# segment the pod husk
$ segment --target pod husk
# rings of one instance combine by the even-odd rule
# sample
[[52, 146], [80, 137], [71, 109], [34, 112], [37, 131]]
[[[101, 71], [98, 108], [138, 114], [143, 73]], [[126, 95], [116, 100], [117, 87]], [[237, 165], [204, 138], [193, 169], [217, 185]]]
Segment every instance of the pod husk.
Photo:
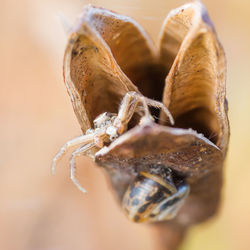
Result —
[[162, 164], [173, 169], [191, 185], [191, 192], [181, 210], [175, 219], [170, 222], [159, 223], [159, 227], [180, 232], [179, 239], [183, 237], [183, 230], [194, 224], [205, 220], [213, 215], [217, 210], [219, 205], [222, 185], [222, 168], [227, 150], [229, 134], [229, 128], [227, 116], [227, 103], [225, 95], [225, 83], [226, 63], [224, 51], [218, 39], [213, 25], [204, 6], [199, 2], [192, 2], [174, 10], [169, 14], [163, 24], [157, 49], [143, 29], [132, 19], [101, 8], [87, 6], [71, 32], [65, 53], [64, 64], [64, 72], [65, 82], [77, 117], [83, 132], [93, 126], [93, 121], [101, 112], [118, 112], [120, 102], [125, 94], [129, 91], [135, 91], [144, 95], [161, 101], [168, 107], [176, 122], [174, 128], [164, 121], [164, 114], [160, 114], [160, 121], [138, 125], [134, 124], [130, 125], [128, 130], [115, 141], [95, 154], [95, 162], [104, 168], [108, 174], [111, 185], [119, 201], [129, 184], [141, 170], [146, 170], [153, 164]]

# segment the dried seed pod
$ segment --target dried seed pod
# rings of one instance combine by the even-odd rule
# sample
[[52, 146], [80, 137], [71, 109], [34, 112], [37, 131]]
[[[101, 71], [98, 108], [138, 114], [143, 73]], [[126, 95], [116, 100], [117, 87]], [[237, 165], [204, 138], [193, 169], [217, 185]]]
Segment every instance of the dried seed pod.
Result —
[[[165, 121], [165, 115], [161, 111], [159, 124], [153, 121], [138, 123], [137, 118], [128, 123], [128, 129], [112, 142], [107, 144], [98, 151], [93, 152], [96, 163], [104, 168], [120, 203], [129, 185], [143, 172], [149, 173], [155, 166], [159, 175], [161, 166], [172, 169], [179, 178], [185, 179], [190, 187], [190, 193], [179, 213], [172, 221], [164, 224], [165, 228], [178, 228], [179, 232], [183, 233], [183, 229], [195, 223], [201, 222], [214, 214], [219, 204], [222, 181], [222, 168], [228, 144], [229, 130], [227, 115], [227, 103], [225, 97], [225, 56], [205, 7], [199, 2], [194, 2], [172, 11], [166, 19], [162, 28], [158, 53], [150, 39], [139, 25], [129, 17], [119, 15], [107, 10], [90, 6], [86, 7], [76, 26], [72, 29], [65, 55], [64, 64], [64, 72], [65, 82], [72, 101], [73, 106], [83, 132], [92, 127], [95, 118], [105, 112], [118, 113], [120, 100], [130, 91], [161, 101], [169, 108], [176, 122], [173, 128]], [[135, 110], [139, 116], [141, 111]]]

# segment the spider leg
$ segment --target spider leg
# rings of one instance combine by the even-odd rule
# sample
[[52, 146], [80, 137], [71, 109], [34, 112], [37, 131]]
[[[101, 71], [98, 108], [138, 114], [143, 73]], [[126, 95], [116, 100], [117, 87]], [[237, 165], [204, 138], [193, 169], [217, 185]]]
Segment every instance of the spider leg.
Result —
[[144, 97], [140, 97], [144, 99], [147, 104], [148, 105], [153, 107], [162, 109], [163, 111], [167, 116], [168, 117], [171, 124], [172, 125], [174, 125], [174, 120], [170, 112], [163, 103], [153, 100], [143, 96]]
[[153, 119], [150, 114], [147, 104], [143, 100], [141, 95], [135, 92], [128, 92], [124, 97], [120, 106], [119, 111], [117, 117], [114, 122], [114, 126], [118, 128], [117, 129], [118, 134], [121, 134], [126, 130], [127, 126], [133, 115], [136, 111], [140, 113], [140, 115], [142, 111], [142, 107], [138, 107], [138, 106], [140, 102], [143, 106], [143, 111], [144, 115]]
[[137, 107], [139, 99], [135, 97], [137, 93], [135, 92], [128, 92], [124, 97], [120, 106], [118, 114], [116, 119], [117, 119], [122, 123], [128, 123], [132, 117]]
[[57, 163], [67, 151], [68, 150], [73, 147], [82, 144], [88, 144], [93, 142], [95, 137], [95, 135], [93, 132], [92, 134], [82, 135], [72, 139], [64, 144], [62, 147], [53, 159], [51, 168], [52, 174], [55, 174], [55, 168]]
[[79, 158], [79, 156], [87, 153], [87, 151], [94, 147], [95, 147], [95, 143], [89, 143], [89, 144], [82, 146], [76, 149], [72, 154], [70, 158], [70, 177], [72, 181], [78, 188], [78, 189], [84, 193], [87, 192], [81, 185], [78, 181], [76, 177], [76, 166], [75, 161], [78, 156]]
[[160, 102], [147, 98], [135, 92], [128, 92], [124, 97], [121, 104], [117, 117], [114, 122], [114, 126], [118, 128], [117, 129], [118, 134], [122, 134], [126, 129], [127, 125], [131, 119], [133, 115], [138, 109], [141, 114], [141, 109], [142, 107], [138, 106], [141, 102], [143, 108], [144, 116], [147, 120], [154, 120], [150, 113], [148, 106], [151, 106], [157, 108], [161, 108], [166, 114], [169, 119], [171, 124], [173, 125], [174, 124], [174, 120], [171, 114], [167, 108]]

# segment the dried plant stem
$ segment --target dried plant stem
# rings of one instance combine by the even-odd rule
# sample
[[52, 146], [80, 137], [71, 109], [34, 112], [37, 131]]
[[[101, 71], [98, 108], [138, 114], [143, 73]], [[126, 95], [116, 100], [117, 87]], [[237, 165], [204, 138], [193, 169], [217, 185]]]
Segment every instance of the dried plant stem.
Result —
[[184, 238], [187, 232], [187, 228], [185, 227], [179, 226], [172, 224], [166, 226], [166, 224], [162, 223], [157, 225], [153, 228], [155, 235], [156, 245], [155, 249], [160, 250], [177, 250], [183, 241]]

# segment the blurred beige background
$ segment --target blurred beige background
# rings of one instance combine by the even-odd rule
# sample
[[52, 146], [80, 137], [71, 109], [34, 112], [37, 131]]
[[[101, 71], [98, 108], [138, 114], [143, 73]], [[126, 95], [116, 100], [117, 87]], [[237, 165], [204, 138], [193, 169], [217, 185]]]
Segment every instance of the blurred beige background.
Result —
[[[137, 225], [128, 222], [115, 202], [102, 173], [90, 160], [83, 158], [78, 162], [78, 176], [88, 191], [88, 195], [82, 195], [70, 181], [67, 158], [60, 163], [56, 176], [51, 177], [50, 166], [52, 158], [62, 144], [69, 139], [81, 133], [62, 79], [62, 60], [66, 41], [66, 37], [57, 17], [63, 13], [73, 22], [85, 4], [90, 3], [108, 8], [133, 17], [146, 28], [155, 41], [162, 22], [170, 9], [177, 7], [185, 1], [161, 0], [104, 0], [96, 1], [78, 0], [72, 1], [60, 0], [1, 0], [0, 15], [0, 29], [1, 33], [0, 46], [0, 74], [1, 78], [0, 89], [0, 202], [0, 250], [111, 250], [115, 249], [154, 250], [152, 236], [149, 226]], [[204, 0], [228, 57], [228, 76], [227, 93], [229, 101], [229, 116], [231, 124], [231, 138], [225, 171], [224, 199], [219, 215], [211, 221], [193, 228], [182, 248], [184, 250], [212, 249], [217, 250], [250, 249], [250, 201], [249, 197], [250, 183], [250, 169], [249, 165], [250, 147], [250, 85], [249, 50], [250, 38], [249, 26], [250, 22], [250, 1], [246, 0]]]

